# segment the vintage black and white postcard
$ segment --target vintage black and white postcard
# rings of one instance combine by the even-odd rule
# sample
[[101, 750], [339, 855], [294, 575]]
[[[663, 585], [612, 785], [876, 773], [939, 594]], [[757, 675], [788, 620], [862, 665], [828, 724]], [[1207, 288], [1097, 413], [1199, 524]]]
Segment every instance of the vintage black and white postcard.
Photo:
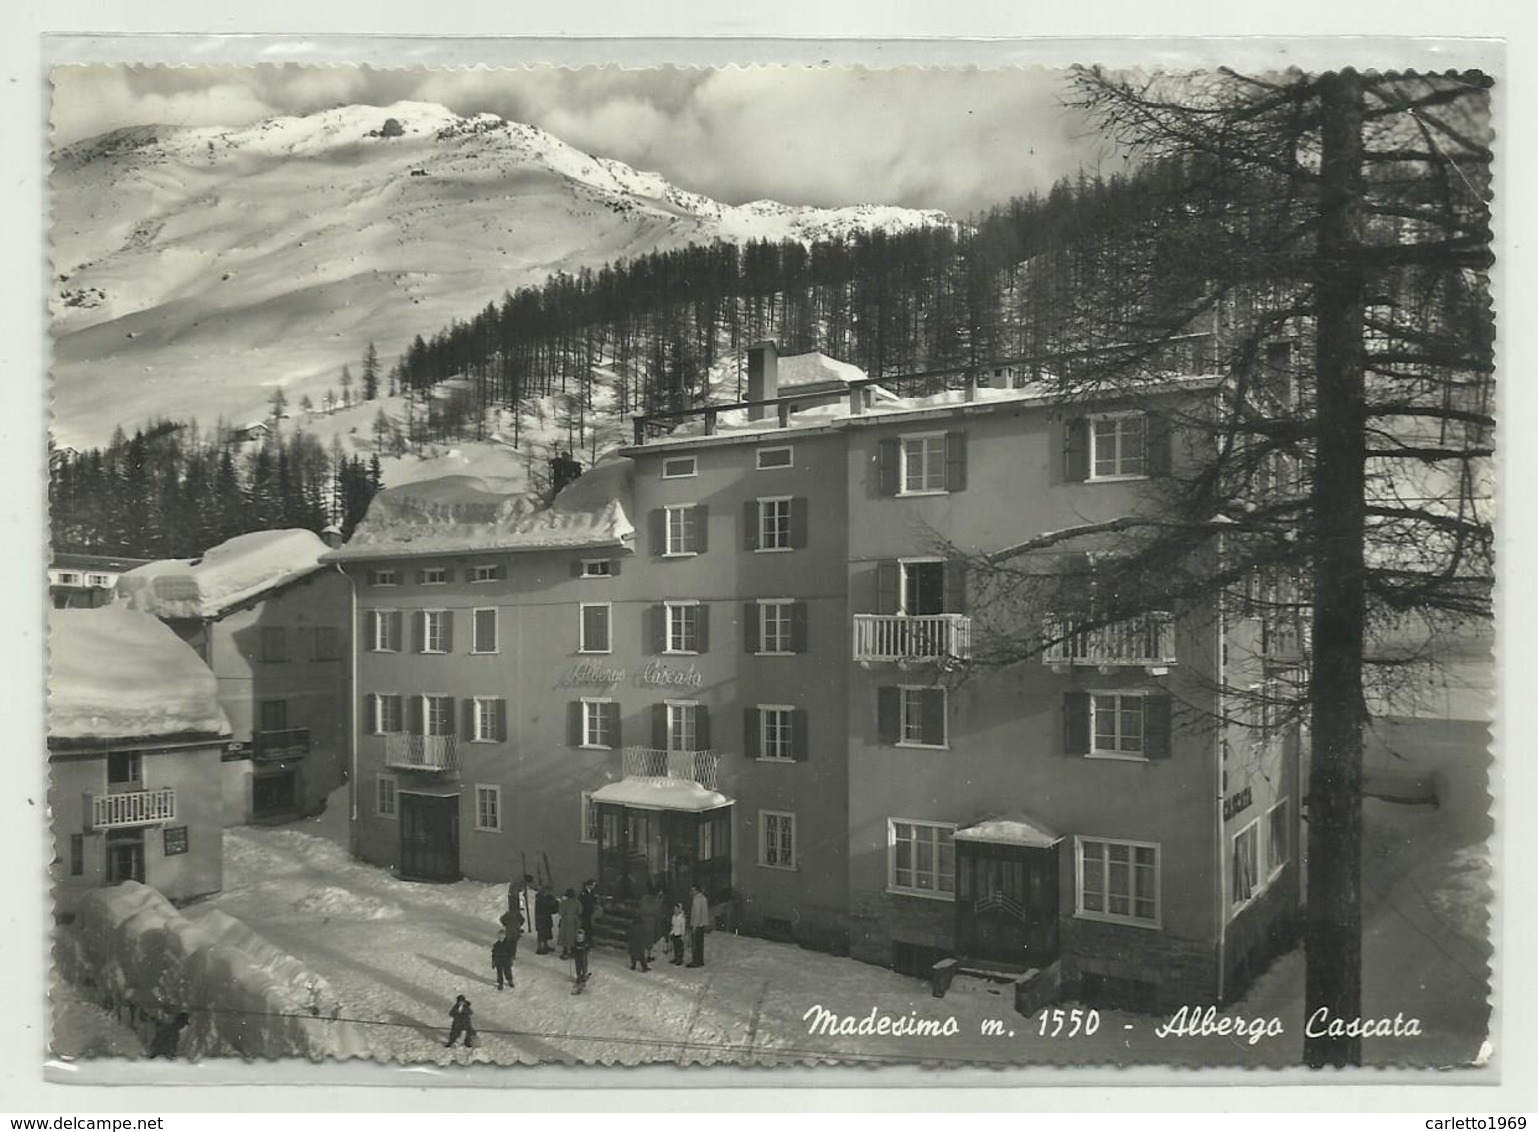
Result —
[[593, 1065], [1279, 1068], [1349, 1066], [1476, 1071], [1492, 1057], [1492, 771], [1496, 329], [1492, 224], [1498, 70], [1479, 65], [1155, 66], [1116, 54], [1028, 66], [481, 67], [71, 62], [53, 67], [48, 171], [51, 347], [48, 807], [53, 853], [50, 1057], [82, 1067], [106, 1059], [289, 1059], [434, 1066]]

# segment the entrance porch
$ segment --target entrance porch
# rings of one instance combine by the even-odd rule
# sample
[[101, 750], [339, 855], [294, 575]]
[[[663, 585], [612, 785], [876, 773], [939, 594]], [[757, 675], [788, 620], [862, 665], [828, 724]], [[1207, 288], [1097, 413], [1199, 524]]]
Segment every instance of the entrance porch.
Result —
[[1017, 971], [1047, 967], [1058, 958], [1059, 874], [1059, 846], [1063, 838], [1023, 815], [1011, 815], [985, 821], [955, 833], [956, 884], [955, 889], [956, 949], [963, 962]]

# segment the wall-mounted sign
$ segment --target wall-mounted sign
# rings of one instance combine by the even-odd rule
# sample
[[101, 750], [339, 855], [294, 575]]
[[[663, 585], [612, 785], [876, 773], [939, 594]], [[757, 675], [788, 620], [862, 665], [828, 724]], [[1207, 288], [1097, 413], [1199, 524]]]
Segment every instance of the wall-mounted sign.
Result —
[[592, 662], [584, 662], [578, 664], [560, 677], [557, 685], [561, 687], [607, 687], [623, 682], [626, 677], [626, 670], [622, 668], [613, 668]]
[[651, 661], [635, 678], [636, 685], [642, 687], [683, 688], [696, 689], [703, 685], [703, 675], [691, 664], [687, 669], [671, 666], [659, 661]]
[[1241, 790], [1229, 796], [1224, 800], [1223, 809], [1223, 819], [1227, 821], [1252, 806], [1252, 792], [1250, 787], [1246, 786]]
[[628, 677], [636, 688], [697, 689], [703, 685], [703, 674], [692, 664], [686, 668], [670, 665], [654, 659], [631, 677], [625, 668], [612, 667], [592, 662], [584, 662], [576, 665], [560, 676], [557, 681], [558, 688], [591, 687], [609, 688], [625, 682]]

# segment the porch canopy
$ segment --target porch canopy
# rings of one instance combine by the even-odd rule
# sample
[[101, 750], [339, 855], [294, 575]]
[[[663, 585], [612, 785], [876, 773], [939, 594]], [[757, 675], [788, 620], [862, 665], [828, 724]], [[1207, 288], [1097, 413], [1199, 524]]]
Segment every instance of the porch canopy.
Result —
[[689, 779], [656, 777], [658, 778], [628, 778], [608, 784], [593, 792], [591, 799], [592, 803], [619, 805], [632, 808], [700, 813], [732, 805], [733, 799]]
[[1020, 813], [1013, 813], [988, 819], [965, 828], [956, 830], [953, 836], [954, 841], [1015, 846], [1030, 848], [1050, 848], [1062, 840], [1063, 836], [1052, 831], [1040, 823]]

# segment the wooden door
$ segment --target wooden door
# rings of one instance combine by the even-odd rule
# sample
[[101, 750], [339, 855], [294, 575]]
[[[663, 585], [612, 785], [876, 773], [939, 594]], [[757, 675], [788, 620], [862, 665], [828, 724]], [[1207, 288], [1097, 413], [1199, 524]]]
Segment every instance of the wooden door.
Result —
[[144, 842], [142, 830], [108, 832], [106, 843], [106, 880], [108, 885], [116, 885], [129, 880], [143, 883], [145, 878], [144, 865]]
[[400, 873], [404, 878], [434, 881], [454, 881], [460, 878], [459, 855], [459, 796], [442, 797], [402, 793], [400, 797]]
[[966, 956], [1018, 966], [1043, 966], [1057, 956], [1057, 850], [976, 845], [968, 846], [957, 854], [957, 948]]

